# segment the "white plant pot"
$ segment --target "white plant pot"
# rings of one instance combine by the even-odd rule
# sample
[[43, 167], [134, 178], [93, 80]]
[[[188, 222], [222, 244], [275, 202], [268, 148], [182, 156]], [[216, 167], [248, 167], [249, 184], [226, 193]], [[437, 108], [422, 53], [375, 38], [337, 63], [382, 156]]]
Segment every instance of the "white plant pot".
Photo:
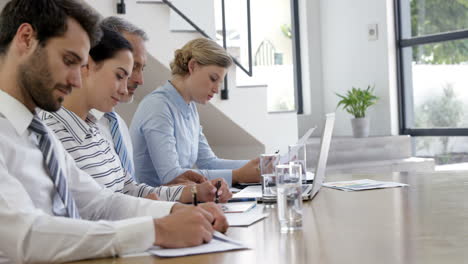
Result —
[[365, 118], [355, 118], [351, 119], [352, 128], [353, 132], [353, 136], [356, 138], [361, 138], [368, 137], [369, 135], [369, 118], [363, 117]]

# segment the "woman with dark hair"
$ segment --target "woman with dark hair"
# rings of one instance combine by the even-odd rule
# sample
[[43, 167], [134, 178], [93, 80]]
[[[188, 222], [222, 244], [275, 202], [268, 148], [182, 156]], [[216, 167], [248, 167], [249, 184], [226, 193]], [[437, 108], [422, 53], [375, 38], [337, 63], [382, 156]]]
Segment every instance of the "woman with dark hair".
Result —
[[[113, 143], [106, 140], [97, 126], [96, 114], [92, 109], [107, 113], [112, 112], [114, 107], [118, 104], [127, 93], [127, 80], [131, 74], [133, 65], [132, 46], [123, 36], [116, 32], [102, 27], [103, 37], [99, 43], [90, 50], [88, 64], [82, 68], [82, 87], [66, 98], [61, 109], [54, 113], [44, 112], [41, 116], [45, 124], [51, 128], [69, 153], [75, 160], [79, 168], [87, 172], [102, 186], [116, 192], [121, 192], [133, 196], [154, 199], [158, 197], [163, 200], [187, 202], [191, 202], [191, 192], [189, 186], [152, 187], [145, 184], [137, 184], [132, 177], [131, 172], [126, 170], [123, 166], [119, 156], [114, 149]], [[213, 201], [216, 189], [210, 181], [196, 185], [200, 201]], [[230, 194], [227, 190], [220, 201], [225, 201], [230, 198]]]

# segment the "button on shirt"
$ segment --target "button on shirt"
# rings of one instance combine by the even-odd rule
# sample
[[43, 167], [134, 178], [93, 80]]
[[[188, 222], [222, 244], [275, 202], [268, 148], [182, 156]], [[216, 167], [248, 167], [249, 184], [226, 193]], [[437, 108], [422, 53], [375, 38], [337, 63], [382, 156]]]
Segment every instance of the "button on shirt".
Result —
[[94, 179], [78, 168], [73, 160], [50, 131], [55, 155], [67, 179], [68, 185], [78, 208], [82, 220], [54, 216], [52, 212], [52, 199], [55, 193], [55, 187], [48, 174], [42, 153], [39, 149], [37, 135], [27, 129], [33, 118], [33, 114], [22, 104], [8, 94], [0, 90], [0, 262], [8, 261], [13, 263], [34, 262], [63, 262], [81, 259], [101, 257], [144, 251], [151, 246], [155, 239], [153, 218], [163, 217], [169, 214], [174, 203], [137, 198], [113, 192], [99, 186]]
[[232, 170], [244, 166], [249, 161], [219, 159], [213, 152], [210, 147], [200, 125], [198, 113], [194, 102], [186, 103], [171, 83], [167, 83], [146, 96], [139, 105], [131, 123], [130, 132], [134, 149], [134, 162], [137, 181], [146, 183], [152, 186], [157, 186], [169, 182], [179, 175], [197, 166], [196, 172], [200, 173], [209, 179], [224, 178], [228, 184], [232, 185]]
[[90, 175], [102, 186], [115, 192], [119, 192], [138, 197], [144, 197], [152, 193], [156, 193], [160, 196], [161, 200], [167, 200], [174, 201], [179, 199], [184, 186], [162, 187], [155, 188], [144, 184], [137, 184], [129, 173], [123, 169], [119, 157], [115, 151], [113, 143], [104, 138], [96, 123], [96, 117], [90, 113], [84, 121], [74, 113], [63, 107], [56, 112], [51, 113], [44, 111], [41, 112], [40, 117], [49, 128], [53, 130], [56, 136], [62, 143], [64, 147], [74, 159], [78, 167]]

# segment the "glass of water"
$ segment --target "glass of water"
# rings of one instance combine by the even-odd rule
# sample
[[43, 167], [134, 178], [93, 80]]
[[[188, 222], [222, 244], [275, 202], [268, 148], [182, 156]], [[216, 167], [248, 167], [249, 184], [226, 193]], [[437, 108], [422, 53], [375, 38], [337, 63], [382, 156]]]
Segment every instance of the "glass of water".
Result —
[[280, 157], [279, 154], [262, 154], [260, 157], [260, 171], [262, 179], [262, 201], [267, 203], [276, 201], [276, 180], [275, 169], [276, 165], [278, 165]]
[[285, 233], [303, 228], [302, 227], [302, 165], [292, 162], [286, 165], [277, 165], [275, 170], [277, 186], [277, 200], [278, 216], [281, 227], [281, 232]]
[[307, 152], [306, 148], [306, 144], [296, 144], [294, 145], [289, 145], [288, 148], [289, 161], [301, 164], [302, 168], [301, 167], [302, 177], [303, 183], [305, 183], [307, 179], [306, 174], [308, 169], [307, 165], [307, 161], [306, 152]]

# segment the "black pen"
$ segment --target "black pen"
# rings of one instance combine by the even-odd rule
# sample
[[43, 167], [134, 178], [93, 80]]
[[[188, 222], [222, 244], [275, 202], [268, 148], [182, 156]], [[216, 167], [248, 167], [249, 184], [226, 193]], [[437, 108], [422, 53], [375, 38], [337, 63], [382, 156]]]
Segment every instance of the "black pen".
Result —
[[216, 184], [216, 188], [215, 199], [215, 203], [219, 203], [219, 197], [218, 192], [221, 186], [221, 180], [218, 180]]
[[196, 185], [193, 185], [191, 188], [192, 195], [193, 201], [193, 205], [196, 206], [198, 205], [197, 196], [197, 192]]
[[[265, 165], [265, 167], [268, 167], [269, 166], [271, 161], [272, 161], [272, 158], [270, 158]], [[279, 152], [279, 150], [276, 150], [274, 154], [278, 154]]]

